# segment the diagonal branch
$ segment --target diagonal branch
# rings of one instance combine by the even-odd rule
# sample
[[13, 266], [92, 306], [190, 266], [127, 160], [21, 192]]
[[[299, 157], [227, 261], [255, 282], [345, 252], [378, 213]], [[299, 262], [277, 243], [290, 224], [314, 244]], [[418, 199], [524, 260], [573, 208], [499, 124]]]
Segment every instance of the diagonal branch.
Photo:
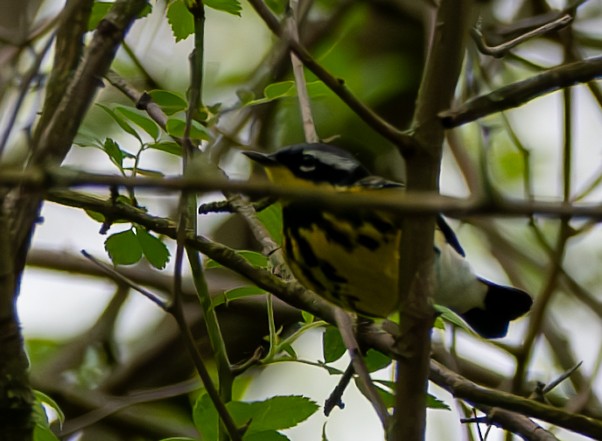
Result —
[[512, 108], [520, 106], [540, 96], [581, 83], [586, 83], [602, 77], [602, 56], [599, 56], [553, 68], [543, 73], [507, 86], [502, 87], [487, 94], [473, 98], [454, 109], [439, 113], [442, 122], [446, 128], [456, 127], [476, 120], [485, 116]]

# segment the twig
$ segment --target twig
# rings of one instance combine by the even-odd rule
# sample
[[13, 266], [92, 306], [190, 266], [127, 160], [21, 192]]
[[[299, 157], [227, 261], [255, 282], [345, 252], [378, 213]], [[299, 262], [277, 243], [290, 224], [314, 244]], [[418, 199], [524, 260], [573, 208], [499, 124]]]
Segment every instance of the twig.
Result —
[[325, 416], [329, 416], [332, 411], [335, 407], [339, 407], [340, 409], [344, 409], [345, 405], [342, 400], [342, 396], [344, 392], [349, 384], [352, 378], [355, 371], [354, 368], [353, 363], [349, 363], [341, 378], [338, 383], [324, 403], [323, 412]]
[[84, 250], [81, 250], [81, 254], [87, 259], [94, 264], [110, 277], [114, 280], [125, 284], [146, 297], [166, 312], [170, 312], [171, 306], [165, 301], [155, 294], [144, 288], [122, 274], [111, 266], [99, 260]]
[[471, 33], [476, 44], [480, 51], [486, 55], [490, 55], [497, 58], [502, 57], [510, 50], [515, 47], [530, 39], [538, 37], [554, 31], [560, 30], [570, 24], [574, 18], [572, 14], [565, 14], [557, 18], [536, 28], [522, 34], [511, 40], [496, 46], [488, 46], [479, 26], [473, 28]]
[[343, 341], [351, 359], [351, 364], [360, 381], [360, 383], [363, 387], [363, 393], [370, 402], [375, 410], [384, 429], [386, 433], [390, 427], [390, 416], [384, 403], [372, 381], [368, 370], [362, 358], [361, 351], [358, 343], [353, 332], [353, 326], [350, 315], [345, 311], [340, 308], [336, 307], [334, 316]]
[[[311, 109], [311, 105], [306, 83], [303, 64], [296, 54], [291, 51], [291, 62], [297, 90], [297, 94], [302, 120], [305, 137], [305, 141], [309, 143], [317, 143], [319, 139], [315, 126]], [[299, 43], [299, 37], [297, 19], [297, 14], [299, 5], [298, 0], [289, 0], [288, 18], [286, 21], [288, 34], [288, 38], [292, 41]]]
[[456, 127], [497, 112], [520, 106], [540, 96], [581, 83], [586, 83], [602, 77], [602, 56], [598, 56], [553, 68], [543, 73], [501, 88], [487, 94], [473, 98], [452, 110], [448, 110], [438, 113], [443, 125], [448, 128]]

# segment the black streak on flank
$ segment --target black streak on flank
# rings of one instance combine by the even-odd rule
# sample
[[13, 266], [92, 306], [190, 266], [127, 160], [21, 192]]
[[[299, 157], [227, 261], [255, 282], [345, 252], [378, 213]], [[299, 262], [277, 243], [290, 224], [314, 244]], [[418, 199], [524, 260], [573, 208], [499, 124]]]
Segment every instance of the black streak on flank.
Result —
[[379, 241], [367, 235], [363, 234], [359, 234], [357, 237], [357, 243], [371, 251], [375, 251], [380, 245]]

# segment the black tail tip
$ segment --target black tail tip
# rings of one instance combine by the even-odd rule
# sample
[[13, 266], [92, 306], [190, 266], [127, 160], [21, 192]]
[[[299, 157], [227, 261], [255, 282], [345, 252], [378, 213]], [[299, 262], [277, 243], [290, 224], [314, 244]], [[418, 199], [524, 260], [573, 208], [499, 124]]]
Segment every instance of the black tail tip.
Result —
[[509, 322], [527, 313], [533, 304], [533, 300], [529, 294], [517, 288], [503, 286], [481, 279], [482, 282], [487, 285], [488, 289], [485, 299], [485, 309], [478, 308], [474, 308], [461, 315], [463, 319], [481, 336], [487, 338], [500, 338], [506, 336], [509, 326]]

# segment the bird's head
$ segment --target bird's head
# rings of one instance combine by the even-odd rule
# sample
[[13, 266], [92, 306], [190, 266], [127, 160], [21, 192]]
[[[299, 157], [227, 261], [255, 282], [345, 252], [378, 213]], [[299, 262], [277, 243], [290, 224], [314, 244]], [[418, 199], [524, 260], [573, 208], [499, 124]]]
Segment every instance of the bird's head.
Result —
[[321, 143], [299, 144], [286, 147], [271, 154], [267, 154], [255, 152], [244, 152], [245, 155], [264, 167], [269, 179], [273, 182], [280, 184], [304, 185], [309, 186], [330, 185], [336, 187], [348, 187], [362, 179], [370, 176], [370, 172], [352, 155], [341, 148]]

